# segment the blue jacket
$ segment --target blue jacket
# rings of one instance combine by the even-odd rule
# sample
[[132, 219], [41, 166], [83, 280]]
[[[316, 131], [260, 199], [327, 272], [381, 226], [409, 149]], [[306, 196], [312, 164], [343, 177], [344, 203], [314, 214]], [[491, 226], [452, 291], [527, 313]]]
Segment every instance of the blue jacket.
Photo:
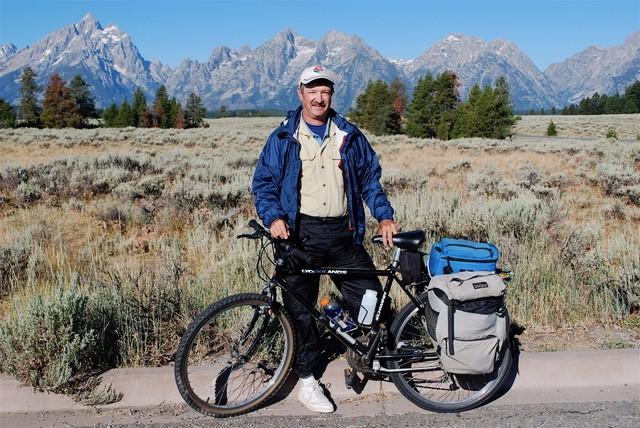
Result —
[[[300, 200], [299, 191], [302, 164], [300, 158], [300, 143], [294, 138], [301, 116], [302, 107], [289, 112], [287, 117], [269, 137], [260, 155], [253, 178], [252, 189], [257, 212], [264, 225], [268, 227], [273, 221], [280, 218], [286, 220], [290, 229], [295, 231], [298, 217]], [[333, 110], [330, 110], [331, 123], [347, 133], [340, 147], [349, 219], [353, 232], [354, 243], [361, 244], [365, 233], [365, 214], [363, 200], [366, 202], [373, 216], [379, 221], [386, 219], [393, 219], [394, 212], [380, 183], [381, 169], [376, 155], [366, 138], [359, 129]]]

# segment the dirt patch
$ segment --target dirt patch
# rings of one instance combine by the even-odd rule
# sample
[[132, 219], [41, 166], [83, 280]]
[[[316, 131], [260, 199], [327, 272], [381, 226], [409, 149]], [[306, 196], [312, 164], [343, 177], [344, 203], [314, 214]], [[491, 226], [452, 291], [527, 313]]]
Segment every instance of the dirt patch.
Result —
[[569, 327], [562, 329], [529, 328], [525, 327], [524, 331], [516, 336], [522, 352], [539, 352], [573, 350], [613, 349], [640, 348], [640, 327], [632, 328], [614, 325], [594, 325], [588, 326]]

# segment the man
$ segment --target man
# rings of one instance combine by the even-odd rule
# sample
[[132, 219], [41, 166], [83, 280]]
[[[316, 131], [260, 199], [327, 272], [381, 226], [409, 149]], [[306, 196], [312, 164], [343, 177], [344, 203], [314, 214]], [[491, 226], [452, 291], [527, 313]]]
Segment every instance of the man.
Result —
[[[333, 76], [323, 67], [318, 65], [304, 69], [299, 79], [297, 92], [301, 105], [297, 110], [289, 112], [288, 116], [269, 137], [259, 159], [253, 179], [253, 191], [257, 213], [274, 238], [287, 239], [292, 235], [303, 240], [303, 249], [313, 260], [315, 266], [329, 266], [339, 268], [375, 268], [362, 244], [365, 231], [365, 215], [363, 199], [378, 222], [385, 244], [391, 246], [392, 235], [398, 232], [398, 227], [393, 218], [393, 210], [380, 183], [381, 170], [376, 154], [360, 130], [331, 108], [335, 82]], [[320, 352], [319, 335], [313, 318], [292, 298], [285, 294], [283, 303], [295, 320], [298, 345], [294, 368], [302, 383], [298, 397], [308, 409], [318, 412], [333, 412], [334, 408], [313, 374]], [[372, 278], [343, 279], [332, 278], [344, 297], [346, 309], [355, 317], [358, 313], [362, 297], [367, 289], [381, 291], [379, 280]], [[317, 299], [319, 282], [317, 277], [294, 275], [286, 278], [287, 282], [313, 305]]]

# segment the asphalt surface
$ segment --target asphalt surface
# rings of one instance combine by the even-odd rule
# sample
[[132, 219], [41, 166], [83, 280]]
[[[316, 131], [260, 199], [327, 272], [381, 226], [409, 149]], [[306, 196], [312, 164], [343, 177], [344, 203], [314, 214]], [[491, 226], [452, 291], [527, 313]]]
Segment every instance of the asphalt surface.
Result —
[[257, 416], [247, 415], [224, 419], [207, 418], [180, 406], [172, 406], [141, 410], [85, 411], [22, 415], [15, 415], [0, 417], [0, 424], [4, 427], [124, 427], [174, 427], [178, 428], [207, 427], [253, 427], [257, 428], [292, 427], [307, 427], [311, 428], [338, 427], [360, 428], [369, 427], [446, 427], [450, 428], [497, 427], [581, 427], [640, 427], [640, 407], [638, 401], [614, 401], [612, 402], [552, 403], [517, 405], [492, 405], [462, 413], [446, 414], [419, 412], [389, 415], [385, 413], [384, 406], [377, 406], [378, 411], [370, 416], [313, 415], [307, 416]]
[[124, 396], [120, 402], [98, 408], [83, 406], [66, 396], [36, 392], [5, 375], [0, 375], [0, 428], [106, 426], [195, 427], [331, 427], [338, 426], [353, 427], [402, 426], [527, 427], [531, 426], [554, 427], [640, 427], [640, 350], [608, 350], [604, 351], [574, 351], [519, 354], [518, 371], [513, 373], [502, 394], [486, 405], [467, 412], [448, 414], [439, 414], [421, 410], [399, 394], [394, 385], [387, 381], [370, 381], [361, 395], [345, 388], [343, 373], [346, 364], [344, 360], [335, 360], [327, 368], [322, 379], [337, 407], [336, 413], [329, 415], [317, 415], [304, 408], [296, 399], [297, 387], [295, 376], [290, 376], [275, 402], [250, 414], [234, 418], [218, 419], [202, 416], [186, 406], [177, 391], [173, 377], [173, 367], [129, 369], [117, 369], [103, 374], [103, 384], [110, 385]]

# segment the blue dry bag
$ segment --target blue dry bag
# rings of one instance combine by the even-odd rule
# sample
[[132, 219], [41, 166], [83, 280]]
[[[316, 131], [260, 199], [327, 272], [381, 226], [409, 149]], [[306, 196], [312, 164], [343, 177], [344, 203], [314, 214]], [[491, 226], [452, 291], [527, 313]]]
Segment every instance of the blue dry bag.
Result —
[[500, 256], [500, 251], [495, 245], [484, 242], [477, 242], [461, 239], [445, 238], [432, 246], [428, 262], [429, 273], [431, 276], [454, 273], [465, 271], [495, 271], [497, 262]]

